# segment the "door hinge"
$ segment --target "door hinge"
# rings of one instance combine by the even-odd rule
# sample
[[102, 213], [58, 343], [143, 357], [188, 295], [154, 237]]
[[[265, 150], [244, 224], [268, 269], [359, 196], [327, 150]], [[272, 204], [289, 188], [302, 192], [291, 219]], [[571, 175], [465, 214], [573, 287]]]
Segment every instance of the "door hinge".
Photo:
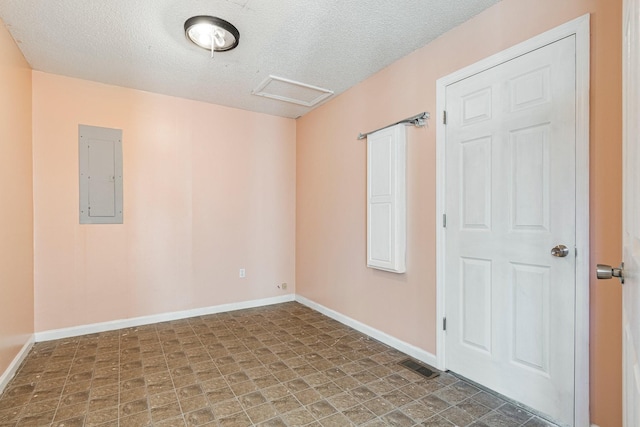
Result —
[[446, 214], [443, 214], [442, 219], [443, 228], [446, 228], [447, 224], [447, 221]]
[[443, 124], [446, 125], [447, 123], [447, 115], [446, 111], [447, 110], [443, 111]]
[[446, 321], [446, 317], [443, 317], [443, 320], [442, 325], [443, 331], [446, 331], [447, 322]]

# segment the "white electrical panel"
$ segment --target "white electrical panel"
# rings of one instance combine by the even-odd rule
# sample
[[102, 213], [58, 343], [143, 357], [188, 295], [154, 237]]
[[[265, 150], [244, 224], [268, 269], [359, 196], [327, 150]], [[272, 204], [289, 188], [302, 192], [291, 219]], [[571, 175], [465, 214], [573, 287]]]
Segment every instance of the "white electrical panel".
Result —
[[122, 154], [122, 130], [83, 125], [79, 125], [79, 215], [81, 224], [123, 224], [123, 177]]

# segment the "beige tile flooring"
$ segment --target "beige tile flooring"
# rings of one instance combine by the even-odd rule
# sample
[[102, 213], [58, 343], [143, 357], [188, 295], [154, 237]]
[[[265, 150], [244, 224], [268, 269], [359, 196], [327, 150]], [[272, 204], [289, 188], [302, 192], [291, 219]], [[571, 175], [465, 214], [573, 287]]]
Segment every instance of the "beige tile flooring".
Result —
[[399, 365], [407, 356], [305, 306], [293, 302], [259, 308], [192, 318], [36, 344], [0, 398], [0, 426], [254, 426], [454, 426], [495, 427], [508, 426], [545, 427], [549, 424], [519, 408], [446, 373], [429, 380]]

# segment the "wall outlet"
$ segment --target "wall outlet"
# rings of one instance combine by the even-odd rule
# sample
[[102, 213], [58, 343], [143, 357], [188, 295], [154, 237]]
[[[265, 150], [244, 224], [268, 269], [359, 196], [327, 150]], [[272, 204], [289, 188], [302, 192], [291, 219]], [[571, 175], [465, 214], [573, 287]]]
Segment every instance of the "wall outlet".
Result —
[[281, 288], [282, 290], [286, 290], [288, 286], [287, 283], [283, 283], [278, 287]]
[[245, 278], [246, 276], [246, 272], [244, 268], [240, 268], [239, 271], [239, 277], [241, 278]]

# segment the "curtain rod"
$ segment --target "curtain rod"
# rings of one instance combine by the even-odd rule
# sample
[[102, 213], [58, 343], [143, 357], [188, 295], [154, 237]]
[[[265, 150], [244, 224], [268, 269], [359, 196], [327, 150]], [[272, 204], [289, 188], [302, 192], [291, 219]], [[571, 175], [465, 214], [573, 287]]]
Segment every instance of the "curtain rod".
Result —
[[368, 135], [376, 132], [396, 125], [401, 124], [413, 125], [417, 127], [421, 127], [426, 124], [426, 120], [430, 118], [430, 114], [427, 112], [423, 112], [419, 114], [405, 119], [384, 127], [368, 132], [359, 134], [357, 139], [360, 140], [365, 139]]

